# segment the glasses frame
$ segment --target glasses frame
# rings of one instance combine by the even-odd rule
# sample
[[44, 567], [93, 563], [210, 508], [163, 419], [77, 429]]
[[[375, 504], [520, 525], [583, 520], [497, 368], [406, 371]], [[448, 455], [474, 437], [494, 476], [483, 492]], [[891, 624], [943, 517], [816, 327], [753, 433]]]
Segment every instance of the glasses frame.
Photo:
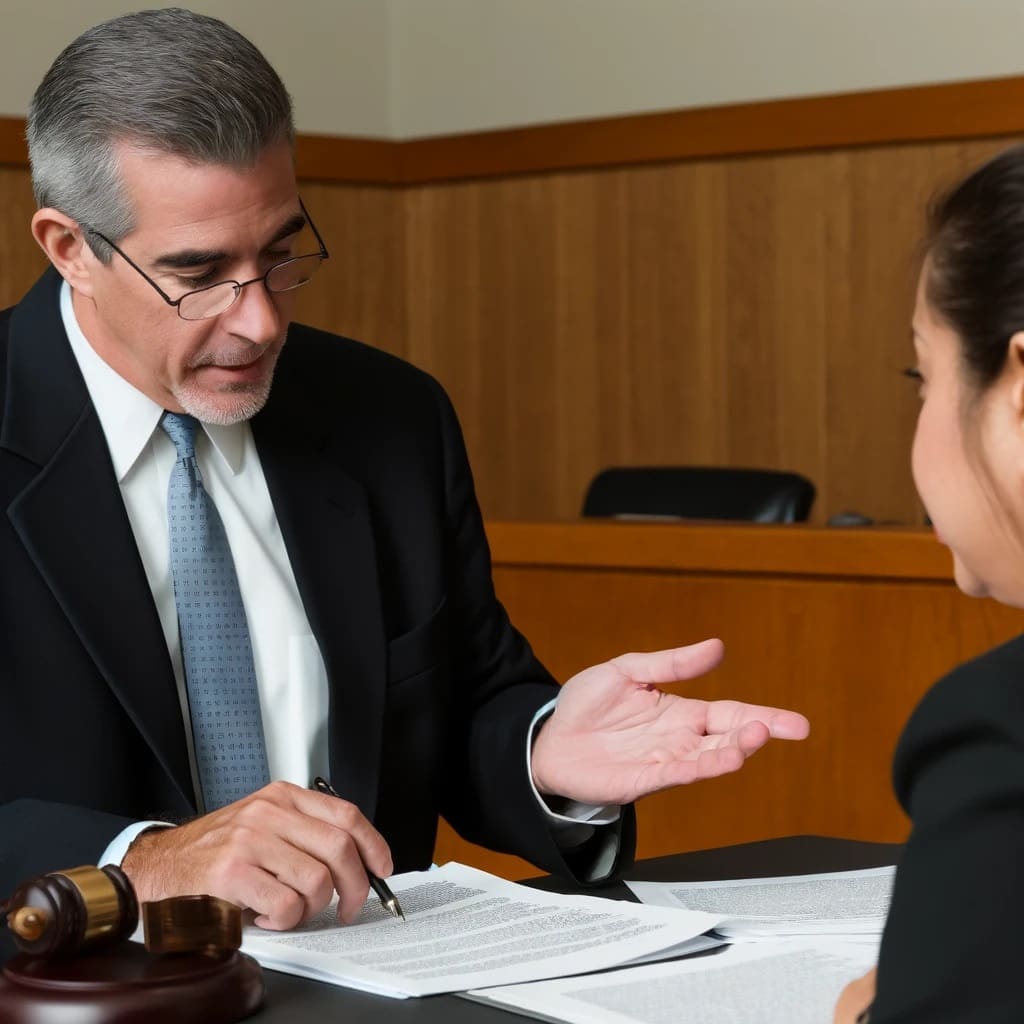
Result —
[[[243, 282], [227, 279], [190, 291], [176, 300], [172, 298], [121, 249], [102, 233], [88, 225], [80, 223], [80, 227], [84, 233], [97, 237], [109, 246], [153, 288], [166, 304], [174, 308], [179, 318], [187, 322], [198, 322], [205, 319], [212, 319], [223, 314], [236, 303], [243, 289], [258, 282], [262, 282], [270, 294], [278, 294], [285, 291], [295, 290], [308, 282], [303, 282], [288, 289], [274, 290], [267, 283], [269, 275], [279, 268], [293, 262], [317, 256], [323, 261], [330, 258], [330, 254], [317, 228], [300, 197], [299, 202], [300, 208], [320, 247], [319, 253], [309, 253], [297, 256], [293, 256], [274, 264], [262, 275]], [[191, 297], [229, 284], [234, 287], [234, 297], [229, 304], [215, 314], [197, 318], [189, 318], [181, 315], [181, 302]]]

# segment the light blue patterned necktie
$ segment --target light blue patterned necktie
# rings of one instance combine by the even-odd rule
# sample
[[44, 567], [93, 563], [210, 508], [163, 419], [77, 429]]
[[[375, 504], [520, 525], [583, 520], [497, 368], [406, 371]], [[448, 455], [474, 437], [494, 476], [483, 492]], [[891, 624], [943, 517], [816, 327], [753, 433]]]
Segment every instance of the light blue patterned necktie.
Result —
[[171, 565], [198, 774], [207, 812], [249, 795], [269, 781], [269, 776], [251, 640], [229, 544], [217, 509], [203, 486], [193, 447], [198, 421], [192, 416], [165, 412], [160, 424], [174, 444], [178, 455], [168, 486], [168, 519]]

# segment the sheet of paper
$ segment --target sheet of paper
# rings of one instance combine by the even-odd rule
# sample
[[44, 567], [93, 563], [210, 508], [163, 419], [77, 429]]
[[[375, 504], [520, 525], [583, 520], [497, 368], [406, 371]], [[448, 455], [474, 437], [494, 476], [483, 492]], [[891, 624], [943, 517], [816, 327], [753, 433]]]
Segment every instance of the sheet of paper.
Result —
[[280, 934], [251, 927], [245, 930], [242, 949], [270, 968], [395, 997], [417, 996], [535, 980], [604, 969], [654, 954], [681, 955], [684, 944], [719, 924], [721, 917], [584, 896], [567, 896], [530, 889], [457, 863], [433, 870], [395, 876], [388, 881], [405, 910], [406, 922], [390, 918], [373, 894], [353, 925], [337, 925], [332, 907], [299, 929]]
[[712, 956], [617, 970], [602, 974], [471, 991], [465, 997], [544, 1020], [574, 1024], [720, 1024], [727, 1021], [756, 1021], [760, 1024], [820, 1024], [832, 1020], [834, 1005], [843, 987], [874, 965], [874, 957], [866, 947], [822, 939], [812, 945], [804, 940], [777, 940], [756, 945], [732, 946]]
[[779, 877], [692, 883], [626, 882], [634, 895], [645, 905], [680, 908], [717, 914], [725, 918], [715, 931], [731, 939], [820, 934], [854, 934], [877, 935], [883, 930], [896, 869], [890, 866], [863, 870]]

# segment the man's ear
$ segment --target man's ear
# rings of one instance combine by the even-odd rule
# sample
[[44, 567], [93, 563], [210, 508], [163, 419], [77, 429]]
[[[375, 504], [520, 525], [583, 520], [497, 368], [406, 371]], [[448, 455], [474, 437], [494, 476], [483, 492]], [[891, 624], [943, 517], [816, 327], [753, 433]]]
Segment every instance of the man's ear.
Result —
[[84, 295], [92, 295], [92, 274], [98, 265], [98, 261], [86, 242], [83, 231], [74, 219], [53, 208], [42, 208], [34, 214], [31, 224], [32, 234], [52, 264], [73, 289]]

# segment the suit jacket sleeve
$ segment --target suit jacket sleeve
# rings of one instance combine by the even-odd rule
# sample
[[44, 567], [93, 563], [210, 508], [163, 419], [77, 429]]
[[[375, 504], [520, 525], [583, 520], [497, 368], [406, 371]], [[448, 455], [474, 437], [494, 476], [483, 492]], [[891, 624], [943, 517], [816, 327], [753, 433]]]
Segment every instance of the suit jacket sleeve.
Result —
[[1024, 1010], [1019, 974], [1019, 924], [1024, 901], [1024, 640], [1020, 638], [953, 672], [933, 688], [912, 717], [898, 747], [894, 767], [896, 792], [912, 820], [912, 832], [900, 864], [880, 955], [877, 993], [871, 1024], [938, 1024], [969, 1021], [973, 1024], [1019, 1021]]
[[592, 839], [571, 851], [562, 850], [530, 786], [525, 757], [530, 724], [536, 710], [558, 692], [550, 676], [534, 656], [526, 640], [512, 626], [493, 589], [489, 551], [458, 421], [443, 390], [435, 384], [445, 451], [444, 477], [452, 625], [453, 673], [458, 685], [457, 714], [464, 715], [464, 741], [451, 751], [447, 769], [447, 784], [442, 795], [442, 813], [464, 837], [492, 848], [518, 854], [546, 870], [575, 878], [579, 882], [590, 880], [592, 862], [609, 843], [616, 846], [613, 873], [631, 864], [635, 839], [634, 809], [625, 807], [618, 823], [596, 829]]

